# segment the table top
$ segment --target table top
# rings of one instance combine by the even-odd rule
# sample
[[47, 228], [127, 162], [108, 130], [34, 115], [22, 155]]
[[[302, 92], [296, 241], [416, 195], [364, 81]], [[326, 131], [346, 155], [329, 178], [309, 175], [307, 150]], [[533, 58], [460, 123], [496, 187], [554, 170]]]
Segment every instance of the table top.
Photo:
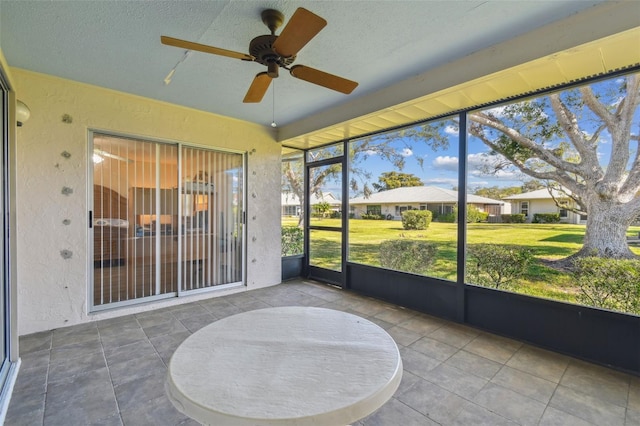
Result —
[[204, 424], [221, 425], [297, 425], [332, 426], [349, 424], [365, 417], [387, 402], [397, 389], [402, 377], [402, 363], [396, 343], [381, 327], [367, 320], [345, 312], [313, 307], [279, 307], [250, 311], [225, 318], [202, 328], [184, 341], [175, 352], [171, 359], [165, 388], [172, 403], [183, 413]]

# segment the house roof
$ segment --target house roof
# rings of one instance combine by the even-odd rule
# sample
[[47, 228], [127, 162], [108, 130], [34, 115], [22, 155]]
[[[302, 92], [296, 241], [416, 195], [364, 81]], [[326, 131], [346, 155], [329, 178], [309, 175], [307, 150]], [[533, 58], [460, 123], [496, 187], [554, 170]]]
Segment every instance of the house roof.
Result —
[[503, 198], [503, 200], [523, 200], [544, 199], [548, 199], [550, 200], [554, 198], [560, 199], [561, 198], [567, 198], [567, 195], [564, 193], [554, 189], [552, 190], [553, 198], [546, 187], [538, 190], [533, 191], [509, 196]]
[[[350, 199], [350, 204], [379, 204], [420, 203], [447, 203], [449, 204], [458, 202], [458, 192], [433, 186], [419, 186], [415, 187], [403, 187], [371, 194], [369, 197], [357, 197]], [[493, 204], [500, 205], [505, 202], [484, 197], [468, 194], [467, 197], [467, 202], [473, 204]]]
[[[340, 204], [341, 202], [330, 192], [324, 192], [321, 197], [316, 194], [311, 194], [311, 200], [310, 204], [313, 205], [318, 204], [322, 202], [326, 202], [332, 205]], [[282, 192], [281, 195], [281, 205], [299, 206], [300, 202], [299, 198], [292, 192]]]

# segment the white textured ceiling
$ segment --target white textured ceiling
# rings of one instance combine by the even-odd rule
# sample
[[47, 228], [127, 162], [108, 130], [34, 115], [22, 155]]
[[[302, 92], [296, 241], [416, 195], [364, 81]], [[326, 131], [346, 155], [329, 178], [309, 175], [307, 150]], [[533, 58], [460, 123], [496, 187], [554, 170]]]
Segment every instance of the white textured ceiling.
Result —
[[[0, 46], [10, 66], [40, 72], [266, 125], [270, 123], [274, 114], [280, 128], [290, 137], [299, 136], [298, 128], [313, 132], [310, 117], [323, 116], [322, 126], [334, 124], [327, 121], [331, 111], [349, 110], [350, 106], [376, 99], [380, 108], [390, 108], [400, 101], [394, 96], [373, 97], [400, 82], [418, 78], [426, 72], [512, 39], [548, 24], [586, 11], [604, 1], [525, 0], [515, 1], [147, 1], [79, 1], [53, 2], [0, 0]], [[262, 65], [193, 51], [178, 67], [169, 86], [162, 83], [168, 73], [184, 56], [184, 50], [160, 44], [160, 36], [165, 35], [246, 53], [250, 39], [269, 32], [260, 19], [260, 12], [267, 8], [279, 9], [288, 19], [297, 7], [304, 7], [328, 20], [328, 25], [299, 52], [296, 62], [358, 81], [360, 86], [349, 96], [295, 79], [284, 72], [275, 83], [275, 112], [273, 108], [272, 86], [261, 104], [243, 104], [242, 100], [255, 74], [264, 70]]]

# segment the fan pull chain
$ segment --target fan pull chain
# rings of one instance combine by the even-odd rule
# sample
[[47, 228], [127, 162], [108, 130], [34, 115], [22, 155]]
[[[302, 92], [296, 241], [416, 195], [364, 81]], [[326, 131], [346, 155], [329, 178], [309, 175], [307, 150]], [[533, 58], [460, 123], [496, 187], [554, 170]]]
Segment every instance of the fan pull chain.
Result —
[[275, 121], [275, 81], [273, 81], [272, 86], [272, 118], [271, 127], [276, 128], [277, 126], [276, 122]]

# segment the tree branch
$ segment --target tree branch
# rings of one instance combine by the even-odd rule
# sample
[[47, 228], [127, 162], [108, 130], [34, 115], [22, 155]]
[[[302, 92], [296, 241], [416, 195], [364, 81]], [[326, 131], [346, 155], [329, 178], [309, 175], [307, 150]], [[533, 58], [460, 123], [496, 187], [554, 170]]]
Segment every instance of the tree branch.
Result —
[[[544, 180], [553, 180], [558, 182], [569, 190], [577, 192], [581, 189], [577, 184], [576, 181], [569, 176], [566, 171], [557, 169], [550, 171], [542, 171], [533, 169], [529, 167], [522, 161], [515, 159], [509, 159], [510, 163], [520, 170], [522, 172], [537, 179]], [[473, 134], [478, 137], [488, 146], [493, 150], [504, 155], [500, 147], [483, 135]]]
[[[612, 143], [610, 160], [602, 181], [600, 185], [608, 191], [612, 188], [619, 186], [621, 182], [629, 183], [629, 191], [636, 186], [636, 178], [630, 176], [627, 167], [630, 156], [630, 142], [631, 128], [640, 97], [640, 81], [635, 73], [626, 77], [626, 95], [619, 103], [614, 113], [610, 112], [604, 104], [600, 102], [590, 86], [585, 86], [580, 89], [585, 105], [601, 119], [611, 135], [611, 143]], [[635, 160], [631, 170], [632, 174], [639, 165]]]
[[[519, 132], [509, 127], [497, 119], [484, 113], [473, 113], [468, 116], [478, 124], [490, 127], [504, 134], [517, 143], [526, 148], [532, 151], [543, 161], [555, 168], [578, 174], [585, 173], [578, 163], [573, 163], [565, 161], [554, 155], [552, 151], [544, 148], [539, 144], [526, 137]], [[480, 131], [475, 131], [471, 125], [470, 131], [475, 136], [481, 138], [485, 143], [490, 142]], [[493, 144], [494, 149], [502, 154], [510, 160], [515, 160], [502, 150], [497, 148], [497, 145]]]
[[581, 156], [581, 162], [587, 163], [589, 166], [594, 165], [599, 165], [597, 154], [596, 145], [587, 143], [584, 134], [580, 129], [576, 116], [562, 101], [559, 94], [552, 94], [548, 96], [553, 110], [559, 123], [575, 148]]
[[600, 102], [593, 92], [591, 86], [586, 85], [579, 88], [581, 94], [584, 102], [587, 107], [593, 111], [597, 116], [601, 118], [607, 127], [613, 127], [615, 124], [615, 115], [609, 112], [605, 106]]

